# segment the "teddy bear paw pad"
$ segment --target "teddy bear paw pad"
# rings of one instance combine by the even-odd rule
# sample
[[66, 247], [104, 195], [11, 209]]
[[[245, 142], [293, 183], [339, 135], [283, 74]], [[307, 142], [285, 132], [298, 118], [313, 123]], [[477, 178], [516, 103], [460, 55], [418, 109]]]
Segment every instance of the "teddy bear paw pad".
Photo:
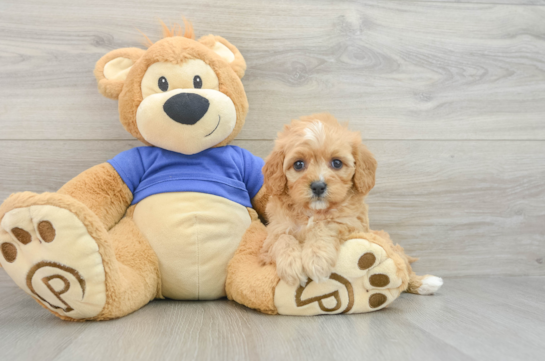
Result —
[[382, 247], [365, 239], [350, 239], [343, 244], [340, 250], [337, 263], [328, 279], [324, 282], [317, 283], [310, 280], [303, 286], [291, 286], [283, 281], [279, 282], [275, 290], [274, 302], [279, 314], [292, 315], [305, 315], [351, 313], [362, 313], [382, 309], [394, 301], [401, 294], [402, 275], [405, 271], [402, 263], [394, 261]]
[[0, 262], [10, 277], [26, 292], [48, 308], [57, 313], [74, 319], [95, 317], [104, 308], [106, 297], [104, 268], [97, 244], [84, 225], [76, 215], [66, 209], [47, 205], [37, 205], [24, 208], [13, 209], [4, 216], [0, 225]]

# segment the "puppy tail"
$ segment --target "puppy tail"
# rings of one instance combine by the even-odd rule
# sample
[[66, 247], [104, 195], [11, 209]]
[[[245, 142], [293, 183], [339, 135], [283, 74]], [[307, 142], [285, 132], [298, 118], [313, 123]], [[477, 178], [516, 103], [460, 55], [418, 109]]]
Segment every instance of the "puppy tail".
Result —
[[430, 295], [436, 293], [440, 289], [444, 282], [442, 278], [430, 275], [419, 276], [412, 272], [409, 279], [409, 284], [406, 292], [415, 294], [424, 295]]

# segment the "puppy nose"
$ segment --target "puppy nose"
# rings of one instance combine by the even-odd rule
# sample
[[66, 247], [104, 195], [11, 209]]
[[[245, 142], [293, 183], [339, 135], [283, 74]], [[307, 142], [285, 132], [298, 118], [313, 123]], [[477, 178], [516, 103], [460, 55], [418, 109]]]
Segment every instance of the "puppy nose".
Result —
[[321, 181], [316, 181], [311, 183], [310, 188], [311, 188], [314, 195], [317, 196], [321, 196], [325, 191], [327, 187], [327, 185], [325, 182]]
[[194, 93], [180, 93], [169, 98], [165, 103], [163, 107], [166, 114], [173, 120], [179, 123], [187, 125], [193, 125], [199, 121], [207, 112], [210, 104], [206, 98]]

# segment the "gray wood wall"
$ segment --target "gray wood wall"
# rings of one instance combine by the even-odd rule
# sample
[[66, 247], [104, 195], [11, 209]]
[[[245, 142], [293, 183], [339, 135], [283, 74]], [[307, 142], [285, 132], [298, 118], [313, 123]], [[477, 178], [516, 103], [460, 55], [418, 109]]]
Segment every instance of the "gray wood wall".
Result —
[[63, 0], [35, 1], [1, 0], [0, 5], [0, 199], [15, 191], [54, 191], [76, 174], [138, 144], [118, 123], [116, 102], [100, 97], [92, 72], [95, 62], [106, 52], [119, 47], [143, 46], [139, 29], [154, 39], [161, 37], [156, 17], [172, 23], [184, 15], [193, 22], [198, 37], [210, 33], [224, 36], [241, 49], [249, 67], [243, 82], [251, 105], [245, 128], [235, 142], [262, 157], [268, 155], [277, 131], [290, 119], [314, 112], [329, 111], [361, 132], [379, 162], [377, 185], [368, 198], [372, 228], [386, 230], [412, 254], [421, 258], [416, 270], [444, 276], [491, 275], [545, 275], [545, 0], [405, 1], [277, 1], [223, 0], [99, 1]]

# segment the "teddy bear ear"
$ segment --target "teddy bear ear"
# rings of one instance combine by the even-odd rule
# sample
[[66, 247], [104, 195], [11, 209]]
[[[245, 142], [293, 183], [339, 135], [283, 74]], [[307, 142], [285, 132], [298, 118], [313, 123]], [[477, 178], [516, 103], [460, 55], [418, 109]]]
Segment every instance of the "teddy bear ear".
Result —
[[103, 56], [96, 64], [94, 74], [97, 80], [99, 92], [106, 97], [117, 100], [123, 88], [126, 77], [134, 63], [146, 52], [144, 50], [137, 48], [120, 48], [112, 51]]
[[244, 76], [246, 68], [246, 63], [242, 55], [237, 48], [225, 39], [219, 36], [211, 35], [206, 35], [208, 36], [201, 37], [198, 41], [212, 50], [217, 54], [225, 61], [226, 61], [240, 78]]

